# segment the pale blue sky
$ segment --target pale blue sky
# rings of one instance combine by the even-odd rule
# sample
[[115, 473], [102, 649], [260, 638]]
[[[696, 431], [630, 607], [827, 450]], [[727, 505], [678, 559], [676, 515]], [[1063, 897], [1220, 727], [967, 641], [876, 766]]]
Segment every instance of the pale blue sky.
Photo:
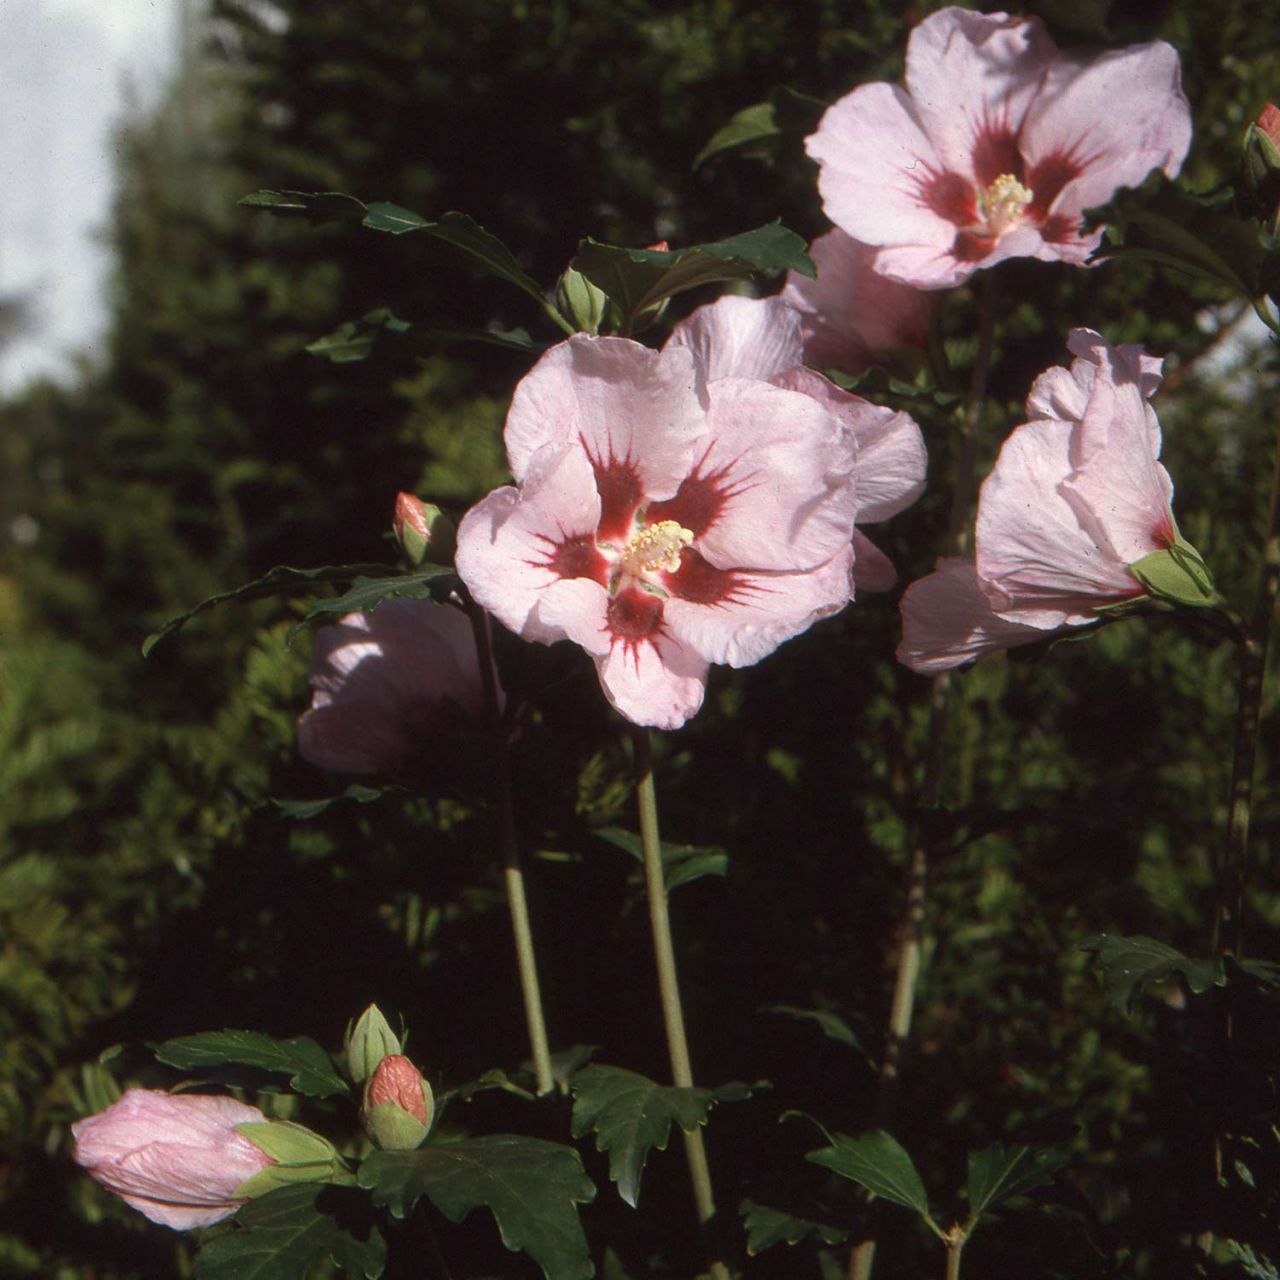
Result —
[[105, 225], [113, 190], [112, 130], [132, 98], [143, 103], [152, 101], [177, 59], [179, 0], [0, 0], [0, 298], [16, 292], [28, 294], [34, 311], [34, 332], [0, 349], [0, 393], [13, 391], [35, 376], [67, 374], [77, 351], [92, 355], [104, 321], [103, 285], [108, 262], [93, 233]]

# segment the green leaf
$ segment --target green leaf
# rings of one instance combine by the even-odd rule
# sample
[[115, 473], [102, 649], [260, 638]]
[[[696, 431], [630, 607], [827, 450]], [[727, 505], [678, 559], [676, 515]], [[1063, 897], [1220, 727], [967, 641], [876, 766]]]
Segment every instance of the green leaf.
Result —
[[1050, 1150], [1039, 1150], [1023, 1145], [1006, 1148], [996, 1145], [982, 1151], [970, 1154], [968, 1160], [968, 1194], [970, 1206], [970, 1230], [982, 1213], [989, 1211], [1013, 1197], [1050, 1182], [1068, 1162], [1062, 1153]]
[[375, 1280], [383, 1274], [387, 1249], [372, 1212], [368, 1197], [353, 1190], [313, 1184], [293, 1184], [270, 1192], [245, 1204], [225, 1226], [207, 1236], [196, 1258], [195, 1280], [299, 1280], [322, 1257], [337, 1265], [350, 1280]]
[[356, 564], [341, 566], [329, 566], [307, 569], [278, 566], [261, 577], [239, 587], [207, 598], [188, 611], [166, 622], [144, 640], [141, 649], [145, 658], [162, 639], [178, 630], [197, 615], [224, 603], [303, 593], [320, 583], [346, 581], [359, 577], [397, 577], [400, 572], [393, 567], [375, 564]]
[[[725, 877], [728, 873], [728, 854], [722, 848], [679, 845], [663, 841], [660, 846], [666, 888], [669, 893], [676, 888], [707, 876]], [[640, 837], [636, 834], [617, 827], [598, 828], [594, 834], [626, 852], [643, 865], [643, 849]]]
[[734, 150], [738, 155], [772, 162], [778, 158], [785, 140], [790, 139], [796, 143], [814, 131], [828, 104], [820, 99], [785, 86], [774, 89], [766, 101], [743, 108], [707, 142], [692, 164], [695, 169], [716, 154]]
[[362, 221], [366, 214], [366, 206], [356, 198], [340, 192], [309, 192], [260, 190], [240, 199], [239, 204], [283, 216], [305, 218], [313, 224], [347, 221]]
[[751, 231], [717, 242], [664, 251], [613, 246], [590, 239], [582, 241], [571, 265], [610, 297], [618, 312], [620, 332], [628, 333], [643, 313], [680, 292], [713, 282], [748, 279], [759, 271], [792, 269], [812, 278], [816, 272], [803, 240], [776, 221]]
[[339, 364], [363, 361], [385, 340], [411, 340], [413, 347], [439, 345], [458, 342], [474, 342], [526, 353], [540, 353], [547, 345], [535, 341], [525, 329], [501, 330], [444, 330], [430, 329], [399, 319], [385, 306], [367, 313], [359, 319], [345, 323], [332, 332], [310, 343], [305, 349], [311, 354]]
[[808, 1237], [815, 1236], [828, 1245], [841, 1243], [848, 1238], [848, 1231], [800, 1218], [746, 1199], [741, 1202], [739, 1211], [747, 1231], [747, 1254], [754, 1256], [777, 1244], [795, 1244]]
[[547, 1280], [589, 1280], [595, 1274], [575, 1205], [592, 1201], [596, 1189], [586, 1175], [577, 1152], [567, 1146], [515, 1135], [495, 1135], [432, 1145], [408, 1152], [377, 1151], [368, 1156], [360, 1168], [359, 1184], [372, 1192], [375, 1203], [399, 1218], [406, 1217], [423, 1194], [452, 1222], [461, 1222], [473, 1208], [484, 1207], [492, 1211], [507, 1249], [528, 1253], [541, 1268]]
[[1083, 949], [1096, 953], [1105, 986], [1116, 1008], [1123, 1013], [1130, 1012], [1137, 994], [1142, 990], [1168, 982], [1180, 973], [1192, 992], [1200, 995], [1212, 987], [1226, 984], [1225, 968], [1220, 958], [1192, 959], [1164, 943], [1145, 936], [1122, 937], [1103, 934], [1083, 944]]
[[763, 1012], [787, 1015], [797, 1019], [809, 1020], [815, 1023], [828, 1038], [853, 1048], [867, 1061], [875, 1066], [874, 1060], [859, 1040], [850, 1026], [842, 1018], [828, 1010], [804, 1008], [786, 1005], [773, 1005], [765, 1008]]
[[424, 599], [452, 589], [457, 580], [455, 571], [449, 566], [424, 564], [410, 573], [393, 572], [375, 577], [357, 577], [349, 590], [338, 596], [318, 599], [309, 606], [303, 618], [290, 629], [286, 636], [286, 642], [291, 642], [295, 635], [311, 621], [330, 615], [372, 611], [386, 599], [397, 597]]
[[1256, 224], [1239, 216], [1232, 207], [1229, 189], [1203, 196], [1180, 191], [1162, 174], [1154, 174], [1138, 188], [1121, 188], [1108, 204], [1086, 211], [1086, 227], [1106, 223], [1109, 237], [1097, 254], [1108, 259], [1128, 257], [1151, 261], [1208, 280], [1252, 302], [1262, 293], [1261, 278], [1270, 253], [1267, 241]]
[[842, 1134], [836, 1134], [832, 1146], [808, 1153], [805, 1158], [858, 1183], [882, 1199], [915, 1210], [928, 1219], [929, 1213], [927, 1193], [919, 1174], [906, 1150], [885, 1131], [876, 1130], [855, 1138]]
[[454, 211], [447, 212], [434, 222], [393, 204], [377, 203], [368, 205], [368, 214], [363, 221], [366, 227], [395, 234], [422, 232], [447, 243], [474, 260], [486, 271], [517, 286], [543, 304], [547, 301], [542, 287], [524, 271], [510, 249], [468, 215]]
[[622, 1200], [633, 1207], [637, 1206], [642, 1171], [650, 1149], [666, 1149], [672, 1121], [690, 1133], [705, 1121], [716, 1099], [710, 1089], [664, 1086], [629, 1070], [594, 1064], [577, 1071], [570, 1082], [574, 1100], [570, 1130], [576, 1139], [591, 1131], [595, 1132], [597, 1149], [609, 1155], [610, 1179], [616, 1183]]
[[694, 160], [692, 168], [697, 169], [712, 156], [731, 150], [742, 150], [755, 144], [776, 140], [782, 136], [783, 131], [777, 120], [776, 111], [772, 100], [748, 106], [739, 111], [719, 130], [707, 142]]
[[348, 1085], [335, 1069], [328, 1053], [316, 1042], [304, 1036], [280, 1041], [256, 1031], [224, 1030], [176, 1038], [151, 1046], [158, 1060], [184, 1070], [189, 1070], [235, 1064], [288, 1075], [292, 1089], [308, 1096], [320, 1098], [349, 1093]]
[[292, 799], [271, 797], [271, 803], [286, 817], [296, 820], [309, 820], [324, 812], [333, 805], [348, 800], [363, 804], [377, 800], [389, 792], [403, 792], [404, 788], [396, 784], [382, 787], [370, 787], [360, 784], [351, 784], [339, 795], [315, 799]]
[[545, 306], [546, 299], [542, 286], [524, 272], [515, 256], [505, 245], [466, 214], [450, 210], [435, 221], [390, 202], [364, 203], [348, 195], [332, 192], [313, 193], [262, 190], [243, 198], [239, 203], [280, 215], [305, 217], [314, 223], [333, 221], [360, 221], [366, 228], [396, 235], [413, 232], [424, 233], [449, 244], [477, 262], [483, 269], [519, 287]]

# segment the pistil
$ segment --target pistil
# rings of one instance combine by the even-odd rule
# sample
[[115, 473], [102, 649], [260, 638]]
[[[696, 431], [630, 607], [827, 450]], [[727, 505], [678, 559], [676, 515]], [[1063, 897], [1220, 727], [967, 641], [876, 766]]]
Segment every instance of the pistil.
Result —
[[1011, 173], [1000, 174], [986, 189], [978, 192], [978, 204], [980, 216], [985, 220], [986, 228], [989, 235], [997, 238], [1023, 221], [1027, 209], [1033, 201], [1033, 192], [1023, 184]]
[[694, 533], [673, 520], [663, 520], [636, 530], [622, 549], [621, 564], [628, 573], [638, 577], [661, 570], [667, 573], [675, 573], [680, 569], [680, 553], [693, 542]]

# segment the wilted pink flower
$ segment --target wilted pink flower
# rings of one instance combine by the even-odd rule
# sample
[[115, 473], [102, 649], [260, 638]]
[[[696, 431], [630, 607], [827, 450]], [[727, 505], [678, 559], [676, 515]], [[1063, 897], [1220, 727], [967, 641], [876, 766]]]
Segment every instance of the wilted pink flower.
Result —
[[[667, 346], [686, 346], [693, 350], [708, 378], [741, 377], [761, 379], [808, 395], [829, 411], [851, 435], [857, 447], [854, 472], [857, 525], [878, 523], [908, 507], [924, 489], [927, 456], [920, 429], [909, 415], [876, 405], [838, 387], [817, 372], [801, 367], [809, 349], [804, 346], [805, 318], [789, 304], [785, 296], [759, 300], [729, 295], [697, 310], [674, 328]], [[854, 576], [858, 589], [887, 591], [897, 581], [892, 562], [859, 530], [854, 531]]]
[[948, 288], [982, 268], [1016, 255], [1083, 264], [1100, 241], [1100, 232], [1081, 234], [1081, 213], [1108, 200], [1119, 187], [1138, 184], [1154, 167], [1175, 176], [1187, 152], [1191, 136], [1190, 107], [1181, 89], [1178, 56], [1171, 46], [1159, 41], [1086, 57], [1060, 53], [1040, 20], [948, 7], [928, 17], [912, 31], [908, 45], [905, 89], [882, 82], [861, 86], [832, 106], [805, 145], [820, 166], [819, 185], [828, 217], [852, 236], [877, 248], [875, 270], [921, 288]]
[[483, 692], [471, 623], [459, 609], [426, 601], [390, 598], [372, 612], [347, 614], [338, 624], [317, 630], [311, 666], [312, 706], [298, 721], [299, 754], [318, 767], [354, 774], [382, 772], [406, 763], [429, 737], [447, 729], [459, 710], [480, 722], [484, 713]]
[[362, 1104], [362, 1119], [366, 1130], [377, 1146], [385, 1150], [412, 1150], [420, 1145], [429, 1133], [435, 1109], [433, 1093], [429, 1084], [410, 1060], [402, 1055], [392, 1054], [383, 1058], [366, 1084]]
[[459, 530], [457, 568], [476, 600], [526, 639], [549, 643], [569, 637], [593, 655], [606, 697], [624, 716], [638, 724], [674, 729], [701, 705], [709, 663], [749, 666], [821, 617], [839, 610], [850, 599], [856, 443], [836, 419], [811, 397], [745, 377], [712, 378], [690, 351], [676, 344], [659, 353], [627, 339], [578, 335], [548, 351], [517, 388], [504, 430], [509, 460], [518, 486], [496, 490], [466, 514]]
[[815, 280], [790, 270], [781, 299], [799, 313], [804, 362], [812, 366], [836, 368], [851, 373], [865, 369], [896, 348], [920, 348], [924, 345], [932, 309], [930, 295], [875, 272], [873, 264], [877, 251], [836, 227], [814, 241], [809, 250], [818, 272]]
[[74, 1159], [96, 1180], [154, 1222], [180, 1230], [210, 1225], [232, 1214], [246, 1200], [236, 1197], [235, 1191], [252, 1176], [275, 1162], [234, 1128], [240, 1124], [266, 1122], [261, 1110], [224, 1096], [172, 1095], [157, 1090], [131, 1089], [105, 1111], [72, 1124], [75, 1141]]
[[1027, 402], [1028, 422], [1013, 429], [980, 492], [975, 539], [975, 561], [944, 560], [935, 574], [911, 585], [902, 602], [905, 634], [897, 656], [915, 670], [930, 672], [967, 663], [985, 650], [1029, 642], [1061, 629], [1095, 623], [1104, 609], [1141, 598], [1152, 590], [1148, 557], [1167, 552], [1177, 566], [1191, 561], [1207, 582], [1207, 573], [1194, 550], [1180, 538], [1171, 510], [1172, 482], [1159, 460], [1162, 433], [1148, 400], [1160, 383], [1162, 361], [1146, 355], [1140, 346], [1113, 347], [1091, 330], [1075, 329], [1067, 342], [1076, 359], [1069, 370], [1056, 366], [1037, 378]]

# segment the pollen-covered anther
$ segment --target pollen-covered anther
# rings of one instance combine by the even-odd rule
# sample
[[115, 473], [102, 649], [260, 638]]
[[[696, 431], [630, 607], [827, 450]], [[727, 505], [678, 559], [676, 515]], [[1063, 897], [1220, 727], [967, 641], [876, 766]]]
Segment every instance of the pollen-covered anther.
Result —
[[637, 575], [659, 571], [674, 573], [680, 569], [680, 553], [693, 542], [694, 533], [673, 520], [663, 520], [635, 531], [624, 546], [621, 557], [622, 564], [628, 572]]
[[978, 197], [979, 212], [985, 222], [988, 234], [996, 238], [1021, 222], [1034, 197], [1032, 191], [1010, 173], [1000, 174], [985, 190], [980, 191]]

